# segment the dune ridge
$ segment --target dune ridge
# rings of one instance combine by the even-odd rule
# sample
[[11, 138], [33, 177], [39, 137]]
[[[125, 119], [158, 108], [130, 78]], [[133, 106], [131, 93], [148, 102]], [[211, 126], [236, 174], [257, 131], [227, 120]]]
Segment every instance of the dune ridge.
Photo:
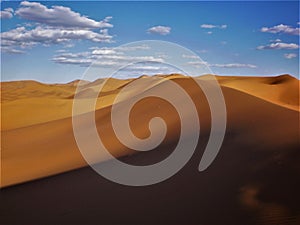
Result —
[[263, 99], [270, 102], [289, 108], [295, 110], [299, 111], [299, 89], [300, 81], [294, 77], [286, 74], [273, 77], [228, 77], [216, 76], [221, 86], [232, 87], [230, 88], [236, 89]]
[[[64, 85], [60, 84], [48, 85], [32, 81], [1, 82], [1, 140], [1, 187], [4, 187], [68, 171], [85, 166], [86, 164], [77, 147], [72, 130], [72, 103], [76, 87], [81, 81], [75, 81]], [[266, 148], [291, 146], [298, 145], [298, 133], [294, 123], [299, 117], [299, 80], [287, 75], [275, 77], [226, 77], [216, 76], [224, 94], [228, 115], [229, 121], [227, 133], [232, 133], [243, 141], [247, 142], [247, 135], [264, 144]], [[131, 154], [131, 150], [122, 145], [115, 137], [110, 121], [110, 114], [111, 106], [116, 96], [122, 88], [134, 80], [130, 79], [126, 80], [109, 79], [104, 87], [96, 106], [95, 118], [97, 123], [98, 132], [112, 153], [118, 157]], [[140, 103], [133, 112], [132, 129], [139, 137], [146, 137], [148, 133], [146, 127], [150, 118], [158, 113], [166, 120], [169, 129], [164, 143], [168, 145], [176, 142], [179, 128], [178, 117], [176, 113], [167, 103], [157, 99], [147, 99], [144, 104]], [[194, 102], [200, 118], [202, 132], [208, 133], [210, 129], [210, 114], [208, 105], [204, 95], [191, 78], [175, 74], [163, 77], [172, 80], [181, 86], [189, 95]], [[165, 82], [158, 82], [152, 77], [141, 77], [144, 84], [128, 92], [124, 101], [116, 104], [126, 104], [126, 99], [139, 94], [147, 92], [150, 88], [161, 92], [165, 87]], [[104, 80], [97, 80], [93, 82], [86, 82], [82, 83], [83, 91], [79, 94], [81, 102], [89, 98], [89, 92], [97, 91]], [[209, 76], [196, 77], [204, 83]], [[278, 122], [279, 115], [282, 119]], [[251, 121], [246, 120], [251, 117]], [[276, 126], [281, 128], [276, 130]]]

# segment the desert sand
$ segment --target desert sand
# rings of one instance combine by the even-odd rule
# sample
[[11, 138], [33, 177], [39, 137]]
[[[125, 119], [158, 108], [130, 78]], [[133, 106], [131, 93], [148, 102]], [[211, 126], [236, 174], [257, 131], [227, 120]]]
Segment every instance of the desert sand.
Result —
[[[116, 210], [120, 217], [114, 218], [112, 208], [102, 209], [92, 195], [103, 201], [105, 205], [127, 203], [132, 201], [137, 204], [142, 202], [138, 198], [146, 198], [148, 205], [144, 208], [151, 211], [148, 222], [156, 225], [156, 217], [160, 223], [199, 224], [221, 224], [225, 222], [232, 224], [277, 224], [291, 222], [286, 224], [297, 224], [300, 220], [297, 196], [286, 197], [288, 193], [297, 195], [297, 189], [300, 185], [297, 175], [300, 171], [299, 160], [299, 80], [289, 75], [284, 75], [273, 77], [228, 77], [216, 76], [224, 94], [227, 111], [227, 127], [224, 143], [218, 156], [206, 172], [198, 173], [197, 167], [207, 141], [210, 130], [210, 112], [205, 96], [192, 79], [179, 75], [163, 76], [175, 82], [184, 88], [194, 102], [198, 113], [201, 126], [201, 132], [196, 155], [178, 175], [152, 189], [121, 189], [103, 178], [99, 178], [91, 169], [87, 168], [35, 182], [4, 189], [4, 202], [10, 202], [9, 196], [18, 196], [26, 205], [31, 199], [43, 194], [65, 199], [61, 207], [56, 208], [50, 197], [43, 199], [50, 207], [36, 219], [40, 221], [50, 213], [67, 223], [74, 222], [71, 216], [78, 215], [83, 199], [74, 202], [69, 198], [77, 196], [83, 191], [91, 194], [83, 194], [89, 201], [89, 210], [80, 210], [85, 219], [79, 218], [78, 223], [94, 224], [100, 218], [95, 218], [93, 210], [101, 208], [102, 221], [106, 224], [136, 221], [141, 225], [143, 212], [137, 205], [130, 209]], [[87, 166], [77, 147], [72, 130], [72, 102], [78, 81], [65, 84], [43, 84], [33, 81], [1, 82], [1, 187], [6, 187], [62, 173]], [[159, 161], [168, 155], [177, 142], [180, 126], [177, 112], [166, 102], [156, 98], [147, 98], [135, 107], [130, 118], [133, 132], [140, 138], [148, 137], [147, 124], [152, 117], [158, 115], [165, 119], [169, 129], [162, 145], [153, 151], [131, 155], [133, 151], [122, 145], [115, 136], [110, 121], [111, 106], [118, 92], [132, 80], [109, 79], [96, 105], [95, 118], [99, 135], [112, 154], [134, 164], [147, 164]], [[151, 77], [140, 77], [145, 84], [125, 94], [127, 99], [151, 88], [160, 92], [165, 89], [165, 82], [158, 82]], [[188, 210], [183, 218], [180, 213], [168, 220], [164, 220], [164, 214], [152, 208], [158, 203], [156, 199], [165, 199], [164, 206], [166, 213], [176, 214], [177, 210]], [[103, 80], [82, 83], [85, 90], [80, 93], [80, 101], [87, 101], [90, 91], [96, 91]], [[35, 204], [26, 210], [37, 210], [43, 200], [36, 200]], [[10, 208], [10, 213], [4, 217], [8, 220], [19, 210]], [[221, 215], [214, 217], [211, 204], [217, 204], [214, 209]], [[204, 82], [211, 75], [196, 77]], [[74, 187], [68, 196], [64, 187]], [[29, 198], [17, 193], [24, 189]], [[174, 185], [182, 190], [181, 194], [174, 189]], [[71, 214], [62, 214], [68, 207]], [[50, 188], [59, 187], [58, 194]], [[137, 212], [135, 217], [131, 216], [131, 210]], [[162, 194], [170, 192], [170, 199]], [[233, 218], [229, 215], [234, 212], [238, 214]], [[95, 187], [102, 188], [101, 194]], [[21, 221], [15, 218], [16, 225]], [[120, 105], [127, 103], [125, 99]], [[191, 195], [182, 195], [183, 192]], [[199, 206], [203, 209], [200, 213]]]
[[[15, 82], [1, 82], [2, 94], [1, 101], [2, 165], [1, 187], [7, 186], [75, 169], [86, 165], [77, 148], [72, 131], [72, 106], [74, 94], [79, 81], [75, 81], [67, 84], [44, 84], [33, 81], [17, 81]], [[297, 115], [299, 111], [299, 80], [288, 75], [284, 75], [276, 77], [217, 77], [223, 91], [227, 107], [228, 117], [235, 116], [235, 121], [231, 121], [230, 125], [239, 126], [242, 131], [248, 122], [249, 114], [253, 114], [257, 111], [256, 102], [263, 101], [271, 103], [265, 105], [270, 107], [275, 105], [285, 111], [281, 116], [292, 122], [293, 117], [290, 118], [284, 114], [292, 114]], [[109, 112], [116, 96], [121, 89], [132, 80], [121, 80], [110, 78], [105, 85], [96, 106], [96, 119], [101, 137], [113, 154], [120, 156], [128, 154], [130, 150], [125, 148], [116, 138], [111, 127]], [[154, 98], [145, 100], [144, 105], [137, 108], [132, 115], [133, 125], [132, 129], [137, 131], [137, 136], [141, 137], [149, 135], [144, 128], [151, 117], [159, 111], [161, 117], [167, 119], [167, 125], [173, 127], [166, 142], [172, 142], [179, 128], [178, 121], [178, 115], [166, 104], [162, 101]], [[206, 100], [202, 92], [190, 78], [178, 75], [163, 76], [177, 83], [187, 91], [197, 107], [204, 132], [208, 132], [210, 119]], [[257, 118], [249, 128], [242, 133], [257, 133], [257, 140], [275, 146], [279, 144], [292, 143], [297, 140], [297, 135], [287, 123], [280, 125], [280, 121], [274, 120], [280, 128], [271, 132], [280, 132], [281, 138], [276, 140], [265, 139], [271, 135], [262, 131], [266, 129], [256, 122], [261, 118]], [[165, 89], [165, 82], [159, 82], [153, 77], [144, 76], [139, 79], [143, 80], [142, 85], [130, 90], [125, 99], [146, 92], [151, 88], [159, 92]], [[97, 91], [104, 80], [97, 80], [93, 82], [81, 82], [84, 87], [78, 95], [81, 101], [86, 101], [89, 97], [89, 92]], [[274, 113], [270, 108], [263, 111], [270, 120]], [[195, 78], [204, 81], [211, 75]], [[240, 111], [233, 111], [233, 104], [240, 108]], [[240, 100], [246, 95], [250, 100], [244, 101]], [[242, 112], [245, 108], [249, 108], [248, 112]], [[101, 127], [105, 127], [105, 132], [101, 131]], [[198, 102], [202, 103], [201, 109]]]

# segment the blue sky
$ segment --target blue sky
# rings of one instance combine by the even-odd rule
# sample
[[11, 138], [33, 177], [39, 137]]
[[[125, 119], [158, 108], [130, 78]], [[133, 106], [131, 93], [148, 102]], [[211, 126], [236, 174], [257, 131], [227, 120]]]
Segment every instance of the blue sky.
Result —
[[[119, 66], [129, 62], [127, 53], [134, 49], [114, 48], [127, 43], [144, 40], [161, 40], [175, 43], [191, 50], [204, 61], [198, 62], [196, 58], [187, 55], [183, 56], [187, 64], [196, 68], [202, 65], [209, 66], [213, 73], [223, 75], [238, 75], [267, 76], [287, 73], [299, 77], [299, 2], [278, 1], [246, 2], [241, 1], [227, 2], [223, 1], [217, 2], [108, 2], [93, 1], [89, 2], [80, 1], [72, 2], [52, 1], [30, 2], [1, 2], [1, 81], [31, 79], [46, 82], [68, 82], [76, 79], [80, 79], [90, 64], [96, 60], [100, 62], [99, 67]], [[163, 52], [152, 51], [152, 55], [141, 55], [138, 51], [134, 59], [144, 60], [155, 62], [140, 64], [133, 69], [134, 73], [148, 74], [175, 72], [171, 70], [163, 70], [164, 57]], [[142, 45], [140, 49], [148, 48]]]

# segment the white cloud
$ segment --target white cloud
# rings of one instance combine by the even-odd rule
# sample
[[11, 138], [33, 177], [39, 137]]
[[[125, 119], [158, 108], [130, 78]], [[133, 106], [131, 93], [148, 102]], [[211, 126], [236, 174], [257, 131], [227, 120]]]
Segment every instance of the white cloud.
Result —
[[[108, 28], [114, 26], [108, 22], [113, 18], [110, 15], [101, 21], [96, 21], [83, 16], [67, 7], [61, 6], [53, 6], [49, 8], [40, 3], [24, 1], [20, 3], [20, 7], [16, 10], [15, 14], [19, 16], [23, 19], [34, 21], [36, 23], [31, 23], [30, 26], [22, 26], [1, 33], [1, 42], [2, 52], [6, 52], [9, 53], [9, 51], [4, 51], [2, 47], [23, 51], [21, 49], [33, 47], [40, 44], [44, 46], [49, 46], [52, 44], [63, 44], [66, 49], [74, 46], [74, 41], [83, 40], [87, 40], [99, 43], [111, 43], [113, 38], [114, 37], [108, 34]], [[13, 12], [12, 8], [5, 11]], [[94, 29], [98, 29], [98, 31], [94, 31]]]
[[2, 11], [0, 11], [0, 18], [3, 19], [9, 19], [13, 17], [13, 12], [15, 11], [11, 8], [7, 8]]
[[166, 74], [179, 73], [183, 74], [185, 73], [181, 71], [176, 68], [174, 68], [170, 66], [163, 65], [156, 63], [151, 63], [146, 62], [148, 63], [142, 63], [132, 64], [124, 68], [123, 68], [117, 72], [117, 77], [122, 78], [126, 78], [126, 79], [130, 78], [139, 77], [142, 75], [151, 75]]
[[192, 65], [197, 67], [202, 66], [214, 67], [221, 68], [249, 68], [254, 69], [252, 68], [257, 68], [257, 66], [252, 64], [246, 64], [236, 63], [220, 64], [209, 64], [208, 62], [202, 61], [192, 61], [187, 63], [190, 65]]
[[131, 51], [144, 50], [148, 50], [151, 48], [147, 45], [143, 44], [142, 45], [130, 46], [120, 46], [112, 48], [108, 48], [104, 47], [101, 48], [97, 47], [92, 47], [89, 49], [94, 50], [112, 50], [116, 51], [117, 50], [122, 52]]
[[207, 34], [209, 34], [209, 35], [213, 33], [212, 31], [208, 31]]
[[183, 53], [182, 58], [193, 59], [199, 59], [199, 56], [195, 55], [188, 55], [184, 54]]
[[86, 57], [91, 53], [87, 52], [83, 52], [75, 53], [71, 53], [67, 52], [69, 53], [63, 53], [58, 56], [60, 57], [69, 58], [73, 58]]
[[151, 71], [159, 71], [163, 68], [164, 69], [167, 67], [154, 66], [138, 65], [134, 65], [136, 66], [131, 66], [130, 70], [131, 69], [132, 70], [136, 70]]
[[101, 21], [97, 21], [90, 19], [85, 16], [83, 16], [78, 13], [71, 10], [70, 8], [62, 6], [52, 6], [50, 9], [40, 3], [24, 1], [20, 3], [20, 8], [16, 11], [16, 15], [20, 16], [21, 18], [33, 21], [51, 26], [59, 27], [88, 29], [97, 28], [109, 28], [114, 26], [108, 22], [113, 17], [107, 17]]
[[165, 26], [155, 26], [150, 28], [146, 31], [149, 33], [156, 34], [165, 35], [170, 34], [171, 30], [171, 27]]
[[230, 63], [228, 64], [210, 64], [211, 67], [227, 68], [257, 68], [257, 66], [252, 64], [246, 64], [234, 63]]
[[207, 29], [219, 28], [217, 29], [226, 29], [227, 27], [227, 25], [223, 24], [225, 25], [219, 25], [207, 24], [203, 24], [199, 26], [202, 28]]
[[20, 46], [21, 48], [30, 47], [34, 46], [38, 44], [54, 44], [63, 43], [67, 42], [71, 40], [89, 40], [95, 42], [102, 42], [111, 43], [112, 36], [108, 35], [107, 30], [103, 30], [99, 33], [94, 32], [90, 30], [82, 29], [71, 29], [55, 28], [38, 26], [33, 29], [29, 30], [24, 27], [19, 27], [15, 29], [0, 33], [2, 39], [1, 43], [3, 47], [3, 45], [16, 46], [16, 47]]
[[282, 40], [280, 39], [276, 39], [274, 40], [270, 40], [270, 42], [282, 42]]
[[66, 48], [71, 48], [75, 46], [74, 43], [65, 43], [63, 47]]
[[210, 29], [217, 27], [215, 26], [217, 25], [207, 24], [204, 24], [200, 25], [201, 28]]
[[208, 65], [208, 63], [204, 61], [189, 61], [191, 62], [187, 62], [187, 64], [192, 65]]
[[55, 51], [55, 52], [60, 53], [64, 53], [68, 51], [65, 49], [60, 49]]
[[92, 60], [90, 59], [75, 58], [74, 60], [74, 58], [70, 58], [61, 56], [56, 56], [58, 57], [54, 57], [52, 60], [57, 63], [62, 64], [72, 64], [85, 66], [89, 66], [92, 62]]
[[287, 59], [290, 59], [298, 57], [297, 56], [297, 54], [291, 53], [286, 53], [285, 55], [284, 53], [284, 57]]
[[116, 50], [109, 48], [104, 48], [100, 49], [97, 49], [93, 50], [92, 54], [97, 55], [104, 55], [115, 54], [117, 53]]
[[295, 28], [288, 25], [280, 24], [272, 27], [263, 27], [261, 28], [261, 32], [274, 33], [272, 34], [281, 33], [292, 35], [300, 35], [300, 30], [299, 28]]
[[130, 66], [124, 68], [120, 71], [118, 72], [118, 76], [125, 77], [123, 78], [133, 77], [137, 77], [143, 75], [151, 75], [164, 74], [179, 73], [183, 73], [183, 72], [177, 69], [166, 65], [162, 65], [158, 63], [153, 62], [147, 63], [140, 63], [129, 65]]
[[121, 46], [114, 48], [121, 51], [129, 51], [144, 50], [149, 50], [150, 48], [148, 45], [144, 44], [140, 45], [132, 46]]
[[257, 49], [260, 50], [277, 49], [298, 49], [299, 47], [299, 45], [294, 43], [289, 43], [277, 42], [275, 43], [271, 43], [270, 45], [262, 46], [258, 46]]
[[1, 47], [1, 52], [3, 52], [11, 54], [21, 54], [26, 53], [24, 51], [16, 49], [9, 47]]
[[132, 63], [137, 62], [146, 61], [160, 63], [164, 62], [163, 58], [159, 57], [155, 57], [147, 55], [129, 55], [125, 52], [135, 49], [141, 49], [148, 48], [148, 46], [142, 45], [141, 46], [127, 47], [126, 46], [122, 47], [110, 48], [106, 47], [100, 48], [92, 48], [91, 51], [86, 52], [72, 53], [64, 53], [57, 55], [52, 58], [52, 61], [62, 64], [75, 64], [83, 66], [87, 66], [91, 64], [102, 66], [119, 66], [117, 67], [125, 66]]
[[190, 65], [194, 66], [198, 68], [204, 66], [211, 66], [207, 63], [209, 62], [203, 61], [191, 61], [186, 63], [189, 65]]

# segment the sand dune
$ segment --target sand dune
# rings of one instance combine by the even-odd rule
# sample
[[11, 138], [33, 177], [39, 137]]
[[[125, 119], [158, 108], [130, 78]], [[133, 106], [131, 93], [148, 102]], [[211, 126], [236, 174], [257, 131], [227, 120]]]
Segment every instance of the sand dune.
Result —
[[227, 77], [217, 76], [218, 81], [222, 86], [229, 87], [233, 88], [263, 99], [282, 106], [299, 111], [299, 89], [300, 81], [293, 77], [289, 75], [282, 75], [274, 77]]
[[[72, 130], [72, 103], [75, 91], [79, 81], [72, 82], [64, 85], [60, 84], [49, 85], [31, 81], [18, 81], [16, 82], [2, 82], [1, 113], [2, 126], [1, 131], [1, 157], [1, 187], [4, 187], [56, 174], [82, 167], [86, 164], [77, 147]], [[287, 75], [276, 77], [217, 77], [224, 94], [228, 116], [228, 127], [226, 133], [237, 139], [242, 143], [254, 141], [266, 147], [266, 151], [275, 147], [284, 149], [288, 146], [297, 146], [299, 136], [297, 124], [299, 113], [299, 80]], [[149, 120], [154, 116], [160, 116], [165, 119], [169, 129], [162, 145], [173, 145], [178, 138], [180, 126], [177, 113], [169, 104], [156, 98], [147, 98], [136, 106], [130, 117], [133, 131], [137, 136], [144, 138], [150, 133], [147, 129]], [[120, 157], [133, 152], [121, 144], [116, 137], [111, 126], [110, 117], [111, 105], [121, 89], [134, 80], [125, 80], [109, 79], [103, 90], [97, 103], [95, 115], [98, 132], [113, 155]], [[201, 133], [208, 134], [210, 129], [210, 111], [204, 95], [192, 79], [178, 75], [164, 76], [172, 80], [184, 88], [194, 102], [199, 114], [201, 126]], [[160, 92], [165, 90], [166, 82], [159, 82], [152, 77], [141, 77], [142, 83], [124, 94], [125, 98], [119, 105], [126, 105], [126, 99], [144, 93], [151, 89]], [[96, 92], [104, 80], [98, 80], [93, 82], [84, 82], [82, 91], [78, 95], [81, 101], [87, 101], [91, 93]], [[208, 77], [197, 77], [204, 82]]]

